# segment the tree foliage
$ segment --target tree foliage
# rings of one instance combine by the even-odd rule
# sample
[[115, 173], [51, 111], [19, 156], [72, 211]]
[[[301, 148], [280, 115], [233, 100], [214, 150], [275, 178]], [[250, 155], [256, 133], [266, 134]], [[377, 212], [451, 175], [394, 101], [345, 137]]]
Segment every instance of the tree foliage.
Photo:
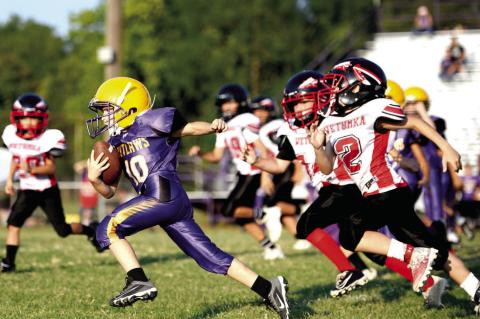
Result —
[[[334, 39], [344, 37], [356, 17], [366, 15], [371, 8], [371, 0], [358, 1], [258, 0], [233, 1], [181, 0], [123, 0], [123, 74], [134, 77], [145, 83], [155, 97], [157, 106], [176, 106], [190, 119], [213, 119], [217, 111], [213, 104], [216, 91], [225, 82], [238, 82], [248, 87], [252, 95], [266, 94], [280, 100], [284, 84], [291, 75], [301, 70]], [[36, 91], [49, 101], [51, 126], [62, 129], [66, 134], [71, 149], [64, 163], [71, 163], [87, 156], [92, 143], [86, 135], [83, 122], [92, 115], [86, 105], [103, 79], [103, 68], [96, 60], [96, 49], [104, 44], [104, 19], [105, 7], [102, 3], [96, 9], [83, 11], [71, 17], [71, 30], [66, 38], [57, 37], [51, 28], [32, 21], [23, 21], [16, 16], [0, 27], [0, 64], [2, 68], [0, 75], [0, 102], [4, 107], [1, 114], [2, 123], [8, 123], [8, 110], [15, 97], [26, 91]], [[364, 39], [369, 30], [365, 27], [355, 28], [357, 39]], [[70, 165], [65, 164], [59, 167], [63, 176], [72, 175]], [[201, 139], [206, 144], [212, 140]]]

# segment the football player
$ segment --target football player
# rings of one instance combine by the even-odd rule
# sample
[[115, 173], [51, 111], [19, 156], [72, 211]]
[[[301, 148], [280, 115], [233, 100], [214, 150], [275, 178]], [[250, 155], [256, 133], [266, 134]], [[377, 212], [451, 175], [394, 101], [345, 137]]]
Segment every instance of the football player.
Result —
[[[310, 242], [334, 263], [340, 272], [337, 277], [336, 288], [330, 292], [333, 297], [340, 296], [357, 287], [364, 285], [367, 281], [367, 276], [352, 265], [335, 241], [323, 228], [338, 223], [340, 228], [340, 242], [352, 242], [349, 237], [352, 232], [350, 219], [353, 214], [362, 209], [363, 200], [361, 195], [342, 165], [336, 165], [334, 172], [327, 176], [321, 173], [316, 162], [315, 152], [308, 135], [308, 128], [323, 120], [323, 115], [330, 105], [331, 90], [323, 82], [323, 74], [313, 71], [303, 71], [296, 74], [289, 79], [285, 88], [282, 104], [284, 111], [285, 124], [277, 131], [280, 139], [279, 152], [275, 159], [257, 157], [251, 149], [245, 149], [243, 153], [244, 159], [249, 163], [271, 173], [279, 173], [285, 171], [292, 160], [298, 160], [304, 165], [314, 185], [320, 189], [318, 197], [301, 216], [297, 226], [297, 233], [300, 238], [305, 238]], [[393, 254], [389, 250], [391, 241], [382, 234], [369, 232], [358, 250], [388, 256], [385, 260], [375, 261], [381, 263], [405, 276], [411, 281], [415, 280], [415, 285], [427, 280], [429, 271], [428, 266], [434, 260], [428, 255], [434, 251], [417, 248], [413, 264], [414, 278], [407, 265], [410, 261], [408, 255], [406, 265], [401, 255]]]
[[[450, 166], [455, 170], [461, 169], [460, 155], [441, 136], [434, 128], [420, 118], [413, 116], [405, 116], [400, 106], [393, 101], [384, 98], [387, 80], [383, 70], [373, 62], [362, 58], [348, 58], [334, 66], [329, 73], [330, 84], [335, 94], [334, 102], [329, 110], [330, 116], [321, 123], [318, 129], [311, 127], [312, 143], [316, 149], [317, 163], [322, 172], [328, 174], [333, 170], [338, 159], [359, 188], [368, 206], [352, 222], [358, 226], [353, 228], [355, 241], [350, 244], [354, 248], [366, 229], [377, 229], [386, 224], [395, 237], [404, 242], [426, 247], [435, 247], [438, 251], [438, 257], [433, 266], [436, 270], [444, 269], [456, 283], [462, 287], [475, 303], [475, 312], [480, 311], [480, 285], [475, 275], [467, 269], [461, 260], [449, 251], [444, 242], [434, 240], [424, 225], [415, 214], [411, 194], [405, 182], [392, 168], [386, 159], [386, 155], [391, 135], [390, 131], [403, 128], [414, 129], [435, 143], [442, 152], [443, 170]], [[406, 246], [393, 239], [392, 253], [396, 254], [397, 249], [403, 252]], [[420, 289], [424, 283], [419, 283], [413, 290]]]
[[88, 226], [77, 223], [66, 224], [60, 193], [55, 175], [56, 169], [55, 159], [62, 156], [66, 149], [65, 138], [61, 131], [54, 129], [47, 129], [48, 117], [48, 106], [46, 101], [36, 94], [26, 93], [17, 98], [13, 104], [10, 114], [11, 124], [5, 127], [2, 137], [4, 143], [12, 154], [12, 158], [9, 168], [8, 177], [6, 181], [5, 192], [13, 196], [15, 192], [13, 181], [14, 176], [17, 172], [20, 180], [20, 188], [17, 192], [16, 198], [7, 221], [6, 256], [1, 261], [1, 272], [13, 272], [16, 268], [15, 260], [20, 244], [20, 234], [23, 224], [32, 214], [37, 207], [41, 207], [58, 235], [63, 238], [73, 234], [81, 234], [86, 235], [91, 243], [99, 249], [95, 236], [95, 230]]
[[[272, 182], [273, 192], [263, 198], [263, 209], [258, 210], [262, 213], [257, 217], [266, 227], [271, 241], [276, 242], [279, 240], [282, 230], [282, 223], [290, 233], [296, 237], [297, 214], [299, 214], [300, 208], [292, 197], [292, 191], [295, 183], [304, 177], [302, 175], [301, 167], [292, 162], [285, 173], [273, 175]], [[260, 119], [260, 123], [259, 138], [268, 150], [268, 156], [274, 158], [278, 153], [278, 146], [279, 140], [276, 133], [285, 121], [277, 118], [277, 108], [275, 102], [271, 97], [263, 96], [258, 96], [251, 101], [250, 108], [251, 112]], [[300, 250], [309, 248], [311, 246], [307, 240], [297, 238], [294, 245], [294, 249]]]
[[[219, 249], [204, 233], [193, 218], [193, 209], [179, 179], [176, 169], [177, 164], [176, 157], [180, 143], [180, 138], [184, 136], [196, 136], [223, 132], [228, 128], [222, 119], [215, 119], [212, 123], [202, 122], [187, 122], [173, 106], [153, 109], [149, 93], [143, 84], [134, 79], [126, 77], [117, 77], [105, 81], [98, 89], [88, 107], [98, 114], [86, 123], [91, 138], [97, 136], [103, 132], [109, 131], [109, 143], [118, 151], [122, 163], [122, 169], [130, 181], [138, 196], [120, 205], [111, 213], [102, 220], [97, 230], [97, 237], [102, 248], [110, 250], [127, 274], [126, 285], [121, 292], [110, 300], [110, 305], [116, 307], [124, 307], [140, 300], [153, 300], [157, 294], [157, 289], [147, 277], [132, 247], [125, 237], [159, 224], [174, 242], [203, 268], [212, 273], [227, 275], [255, 291], [284, 319], [289, 317], [289, 307], [286, 293], [288, 287], [286, 279], [280, 276], [269, 281], [258, 275], [232, 256]], [[101, 173], [109, 167], [108, 159], [103, 159], [103, 153], [94, 158], [93, 151], [88, 163], [88, 176], [94, 188], [104, 197], [111, 198], [116, 192], [118, 181], [113, 185], [106, 185], [100, 178]]]
[[228, 127], [227, 131], [217, 135], [214, 150], [209, 152], [203, 152], [197, 144], [189, 150], [189, 155], [198, 156], [209, 162], [218, 163], [222, 158], [227, 147], [237, 170], [237, 183], [231, 191], [222, 208], [222, 214], [227, 217], [234, 217], [237, 224], [245, 229], [264, 249], [264, 259], [269, 260], [284, 258], [284, 255], [279, 245], [271, 241], [254, 219], [254, 209], [256, 194], [260, 186], [268, 193], [272, 192], [273, 187], [268, 175], [263, 173], [257, 168], [240, 160], [242, 148], [249, 144], [253, 144], [262, 154], [266, 154], [267, 150], [259, 138], [258, 133], [260, 124], [258, 118], [249, 112], [249, 93], [242, 85], [232, 83], [223, 85], [219, 90], [216, 97], [216, 104], [223, 119], [227, 121]]

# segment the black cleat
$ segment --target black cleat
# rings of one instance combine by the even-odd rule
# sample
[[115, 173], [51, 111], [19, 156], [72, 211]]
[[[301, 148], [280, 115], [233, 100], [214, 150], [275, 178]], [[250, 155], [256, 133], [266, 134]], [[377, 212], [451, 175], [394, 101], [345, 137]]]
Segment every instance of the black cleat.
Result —
[[287, 295], [288, 289], [288, 282], [282, 275], [270, 280], [272, 286], [270, 291], [268, 295], [268, 300], [265, 300], [266, 304], [278, 313], [281, 319], [289, 319], [289, 308]]
[[140, 300], [146, 301], [155, 299], [157, 295], [158, 291], [151, 281], [142, 282], [144, 281], [132, 281], [127, 277], [125, 286], [121, 293], [114, 297], [110, 301], [110, 305], [114, 307], [125, 307], [131, 305], [137, 301]]
[[478, 316], [480, 316], [480, 285], [477, 289], [472, 301], [473, 301], [475, 305], [474, 308], [474, 313]]
[[362, 271], [358, 270], [348, 270], [338, 274], [336, 278], [336, 285], [335, 289], [331, 290], [330, 293], [331, 297], [336, 298], [341, 296], [359, 287], [363, 286], [368, 283], [368, 278]]
[[10, 263], [6, 258], [2, 259], [0, 264], [1, 270], [2, 273], [15, 272], [16, 268], [15, 264], [14, 263]]

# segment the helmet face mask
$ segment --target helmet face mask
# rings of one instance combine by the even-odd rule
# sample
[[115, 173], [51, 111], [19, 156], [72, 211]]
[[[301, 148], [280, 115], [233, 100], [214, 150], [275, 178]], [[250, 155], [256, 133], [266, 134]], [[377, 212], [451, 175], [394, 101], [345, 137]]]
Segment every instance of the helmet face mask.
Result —
[[[48, 123], [48, 105], [42, 97], [32, 93], [28, 93], [21, 96], [13, 103], [11, 112], [10, 113], [10, 123], [16, 126], [16, 135], [25, 139], [32, 139], [42, 134], [46, 130]], [[37, 121], [25, 121], [26, 118], [37, 119]]]
[[89, 135], [93, 138], [107, 131], [108, 130], [110, 135], [115, 135], [119, 134], [121, 130], [125, 129], [132, 125], [137, 117], [150, 109], [152, 105], [149, 92], [142, 83], [134, 79], [126, 77], [117, 77], [105, 81], [98, 89], [94, 97], [89, 104], [89, 109], [96, 113], [94, 117], [86, 121], [86, 125]]
[[[285, 120], [292, 129], [308, 127], [319, 120], [319, 116], [328, 116], [330, 112], [330, 105], [332, 94], [331, 89], [324, 83], [323, 74], [315, 71], [302, 71], [291, 77], [288, 81], [284, 91], [284, 96], [282, 100], [283, 114]], [[301, 103], [307, 103], [312, 102], [311, 108], [307, 107], [301, 110], [294, 108]]]
[[255, 115], [260, 118], [260, 119], [263, 124], [267, 122], [272, 120], [277, 117], [277, 107], [275, 102], [272, 98], [265, 96], [258, 96], [252, 100], [249, 107], [251, 112]]

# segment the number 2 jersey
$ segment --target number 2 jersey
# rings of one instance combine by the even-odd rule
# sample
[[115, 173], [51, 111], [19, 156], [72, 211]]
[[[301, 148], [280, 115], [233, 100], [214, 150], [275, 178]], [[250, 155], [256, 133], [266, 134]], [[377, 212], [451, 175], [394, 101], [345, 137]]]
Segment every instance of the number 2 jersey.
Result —
[[368, 102], [345, 116], [328, 116], [321, 124], [319, 128], [325, 131], [328, 143], [332, 146], [335, 153], [364, 196], [372, 195], [385, 192], [396, 188], [406, 186], [405, 182], [392, 167], [387, 158], [387, 152], [390, 148], [394, 137], [394, 132], [387, 130], [382, 130], [377, 127], [379, 121], [402, 124], [406, 117], [398, 104], [391, 100], [380, 98]]
[[[66, 150], [65, 138], [62, 132], [56, 129], [47, 129], [44, 133], [33, 139], [25, 139], [16, 135], [16, 126], [9, 124], [4, 130], [2, 136], [3, 141], [12, 155], [13, 160], [17, 163], [18, 170], [21, 161], [26, 161], [30, 167], [41, 166], [45, 165], [45, 161], [49, 153], [57, 157]], [[36, 174], [31, 174], [19, 169], [20, 190], [29, 190], [42, 191], [58, 184], [54, 175]]]
[[260, 126], [260, 122], [257, 117], [250, 113], [243, 113], [236, 116], [227, 122], [228, 127], [227, 131], [217, 134], [215, 147], [223, 148], [227, 147], [239, 174], [244, 175], [255, 175], [260, 173], [259, 169], [242, 160], [242, 150], [248, 145], [252, 145], [255, 141], [259, 139], [258, 133]]
[[319, 189], [323, 186], [334, 185], [343, 185], [354, 184], [350, 177], [341, 164], [337, 163], [336, 164], [332, 173], [328, 175], [321, 173], [316, 162], [316, 157], [314, 149], [310, 142], [306, 130], [302, 128], [295, 129], [291, 129], [287, 122], [284, 121], [282, 125], [278, 130], [277, 134], [280, 140], [278, 151], [277, 158], [289, 161], [298, 160], [304, 166], [306, 171], [310, 178], [312, 185]]
[[136, 192], [166, 201], [176, 197], [182, 188], [176, 171], [177, 161], [177, 154], [180, 143], [180, 138], [171, 137], [171, 133], [183, 128], [187, 123], [178, 111], [172, 106], [149, 110], [137, 117], [132, 125], [118, 134], [110, 137], [109, 142], [119, 153], [123, 171], [129, 179]]

